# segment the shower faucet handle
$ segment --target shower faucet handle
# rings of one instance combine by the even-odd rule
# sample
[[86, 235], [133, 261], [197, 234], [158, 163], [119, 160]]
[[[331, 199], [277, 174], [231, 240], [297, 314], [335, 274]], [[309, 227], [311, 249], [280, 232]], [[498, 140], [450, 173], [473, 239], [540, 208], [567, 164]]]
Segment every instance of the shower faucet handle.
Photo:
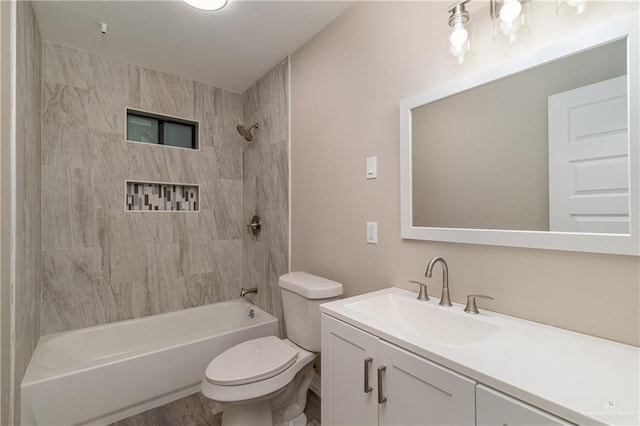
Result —
[[254, 235], [256, 235], [260, 232], [261, 228], [261, 220], [259, 216], [258, 215], [254, 215], [251, 219], [250, 223], [246, 225], [251, 231]]

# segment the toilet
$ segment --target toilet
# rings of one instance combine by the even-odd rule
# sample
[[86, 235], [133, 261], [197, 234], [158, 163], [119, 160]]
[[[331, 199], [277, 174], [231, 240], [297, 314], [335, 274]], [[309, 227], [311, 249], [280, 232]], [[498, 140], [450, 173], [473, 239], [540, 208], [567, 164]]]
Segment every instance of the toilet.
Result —
[[204, 396], [223, 405], [222, 426], [242, 425], [268, 425], [305, 426], [307, 421], [303, 412], [306, 404], [307, 392], [313, 377], [313, 362], [320, 350], [320, 304], [340, 298], [343, 292], [342, 284], [304, 272], [290, 272], [279, 277], [279, 286], [283, 303], [283, 309], [288, 338], [282, 339], [272, 335], [243, 342], [225, 351], [212, 360], [206, 370], [201, 386], [201, 391]]

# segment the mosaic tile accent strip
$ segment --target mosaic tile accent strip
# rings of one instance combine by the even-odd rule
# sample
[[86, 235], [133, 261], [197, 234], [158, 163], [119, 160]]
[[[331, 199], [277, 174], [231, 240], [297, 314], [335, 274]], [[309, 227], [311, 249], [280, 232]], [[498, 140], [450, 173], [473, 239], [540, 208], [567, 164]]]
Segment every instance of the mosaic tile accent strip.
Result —
[[126, 186], [126, 210], [133, 211], [199, 211], [199, 187], [191, 185], [133, 182], [127, 181]]

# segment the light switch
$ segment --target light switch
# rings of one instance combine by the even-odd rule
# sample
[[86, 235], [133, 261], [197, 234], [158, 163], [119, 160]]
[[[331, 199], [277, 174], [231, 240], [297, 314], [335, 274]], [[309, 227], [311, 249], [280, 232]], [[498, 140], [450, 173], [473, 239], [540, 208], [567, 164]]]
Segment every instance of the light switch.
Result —
[[369, 244], [377, 244], [377, 222], [367, 222], [366, 225], [366, 242]]
[[377, 178], [377, 156], [372, 156], [374, 157], [368, 157], [366, 160], [366, 179], [373, 179]]

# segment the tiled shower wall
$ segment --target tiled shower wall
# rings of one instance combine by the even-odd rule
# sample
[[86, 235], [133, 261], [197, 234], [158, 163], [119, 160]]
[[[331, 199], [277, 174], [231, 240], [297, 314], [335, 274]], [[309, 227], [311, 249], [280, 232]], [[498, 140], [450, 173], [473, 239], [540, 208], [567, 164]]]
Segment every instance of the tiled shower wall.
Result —
[[288, 117], [288, 60], [283, 60], [247, 90], [242, 96], [246, 121], [250, 125], [257, 122], [259, 126], [255, 131], [254, 142], [247, 145], [244, 153], [243, 196], [243, 216], [249, 218], [255, 214], [260, 215], [262, 222], [262, 231], [256, 236], [245, 232], [243, 239], [243, 280], [247, 286], [259, 288], [255, 302], [282, 319], [282, 307], [278, 284], [278, 277], [288, 271], [288, 229], [289, 225], [288, 180], [288, 142], [289, 138]]
[[39, 329], [41, 286], [41, 242], [40, 156], [41, 140], [40, 124], [41, 116], [41, 59], [42, 41], [30, 2], [16, 2], [17, 12], [16, 113], [16, 149], [15, 156], [16, 178], [16, 205], [15, 280], [12, 284], [15, 292], [15, 343], [14, 347], [15, 367], [14, 381], [11, 385], [15, 394], [13, 409], [14, 416], [13, 423], [20, 424], [20, 384], [40, 334]]
[[[41, 333], [46, 334], [186, 308], [237, 297], [242, 283], [244, 217], [242, 208], [243, 150], [246, 143], [236, 132], [236, 125], [244, 122], [243, 102], [240, 95], [174, 76], [136, 66], [94, 54], [46, 42], [43, 46], [42, 119], [42, 261], [43, 281]], [[200, 151], [125, 142], [125, 111], [127, 107], [200, 121]], [[124, 210], [125, 180], [200, 184], [200, 212], [128, 212]]]

